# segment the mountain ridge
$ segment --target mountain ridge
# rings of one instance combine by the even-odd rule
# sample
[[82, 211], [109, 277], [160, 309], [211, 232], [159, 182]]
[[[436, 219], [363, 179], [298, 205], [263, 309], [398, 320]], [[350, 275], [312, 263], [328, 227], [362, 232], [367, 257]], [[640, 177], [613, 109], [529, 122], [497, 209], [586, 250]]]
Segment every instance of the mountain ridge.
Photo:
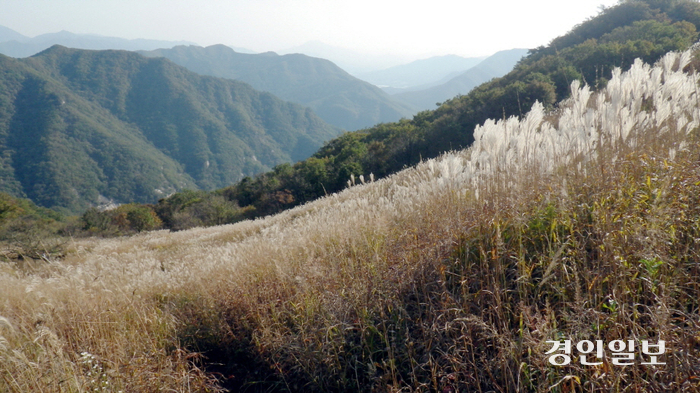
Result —
[[78, 34], [63, 30], [59, 32], [42, 34], [35, 37], [27, 37], [8, 28], [0, 26], [0, 46], [0, 53], [10, 57], [21, 58], [32, 56], [49, 48], [54, 45], [59, 45], [78, 49], [93, 50], [148, 50], [179, 45], [189, 45], [194, 43], [187, 41], [174, 41], [145, 39], [141, 38], [135, 39], [126, 39], [122, 38], [88, 34]]
[[283, 101], [268, 93], [260, 92], [241, 82], [199, 75], [164, 59], [149, 59], [133, 52], [121, 51], [94, 51], [71, 49], [56, 45], [30, 58], [18, 59], [2, 56], [2, 69], [6, 71], [0, 81], [4, 94], [0, 104], [0, 128], [3, 163], [1, 190], [17, 196], [27, 196], [41, 206], [59, 207], [73, 211], [83, 210], [101, 196], [121, 202], [150, 202], [182, 188], [212, 189], [223, 186], [281, 163], [305, 158], [338, 132], [313, 114], [310, 109]]
[[313, 40], [294, 47], [278, 50], [277, 52], [281, 54], [304, 54], [308, 56], [327, 59], [331, 61], [349, 73], [356, 76], [361, 73], [374, 71], [406, 63], [412, 58], [407, 56], [388, 54], [377, 54], [361, 53], [355, 50], [343, 47], [331, 45], [317, 40]]
[[13, 41], [21, 41], [25, 40], [29, 38], [16, 31], [4, 26], [0, 26], [0, 42]]
[[413, 113], [413, 108], [397, 101], [378, 88], [349, 74], [329, 60], [316, 58], [301, 54], [293, 54], [279, 55], [274, 52], [255, 54], [239, 53], [224, 45], [213, 45], [208, 47], [190, 46], [177, 46], [173, 48], [138, 52], [149, 57], [163, 56], [178, 64], [198, 73], [243, 81], [260, 90], [270, 92], [283, 99], [307, 106], [327, 122], [350, 131], [368, 127], [381, 122], [396, 121]]
[[452, 55], [435, 56], [423, 59], [416, 60], [409, 63], [391, 67], [382, 70], [358, 74], [358, 77], [380, 87], [386, 91], [386, 87], [397, 89], [398, 92], [404, 89], [415, 89], [420, 86], [430, 87], [435, 84], [444, 79], [449, 75], [463, 72], [473, 67], [487, 57], [469, 57], [469, 58], [451, 54]]
[[494, 78], [503, 76], [509, 72], [521, 58], [527, 54], [527, 49], [511, 49], [498, 52], [480, 62], [475, 66], [439, 85], [430, 87], [426, 89], [393, 94], [393, 96], [400, 100], [423, 110], [428, 109], [433, 109], [436, 103], [441, 103], [456, 96], [469, 93], [473, 88]]

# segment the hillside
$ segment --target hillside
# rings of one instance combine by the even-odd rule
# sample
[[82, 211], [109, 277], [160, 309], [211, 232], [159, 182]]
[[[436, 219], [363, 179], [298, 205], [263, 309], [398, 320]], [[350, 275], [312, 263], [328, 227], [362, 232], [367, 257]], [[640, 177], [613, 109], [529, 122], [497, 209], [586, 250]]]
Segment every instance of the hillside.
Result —
[[300, 54], [291, 54], [280, 56], [272, 52], [257, 54], [238, 53], [222, 44], [208, 47], [184, 46], [141, 53], [150, 57], [165, 57], [182, 66], [201, 74], [238, 80], [248, 83], [256, 89], [272, 93], [283, 99], [311, 107], [317, 115], [330, 124], [350, 131], [372, 126], [378, 123], [396, 121], [413, 113], [412, 108], [394, 100], [379, 88], [352, 76], [329, 61]]
[[127, 39], [84, 34], [77, 34], [66, 31], [44, 34], [34, 37], [27, 37], [0, 25], [0, 53], [10, 57], [21, 58], [32, 56], [55, 45], [59, 45], [72, 48], [92, 50], [151, 50], [159, 48], [167, 48], [179, 45], [189, 45], [193, 43], [182, 41], [172, 41], [141, 39]]
[[459, 95], [466, 95], [475, 87], [489, 81], [494, 78], [501, 77], [509, 73], [521, 58], [527, 54], [527, 50], [523, 49], [514, 49], [498, 52], [465, 71], [438, 85], [419, 90], [398, 93], [393, 96], [398, 100], [406, 103], [421, 110], [435, 109], [435, 105]]
[[81, 211], [103, 199], [112, 199], [118, 202], [154, 202], [159, 198], [184, 188], [211, 189], [227, 185], [281, 163], [303, 159], [311, 154], [325, 141], [337, 134], [337, 130], [323, 122], [308, 109], [257, 91], [244, 83], [198, 75], [164, 59], [148, 59], [135, 53], [119, 51], [85, 51], [56, 46], [26, 60], [0, 56], [0, 148], [2, 152], [0, 191], [29, 198], [41, 206], [61, 208], [76, 212]]
[[[0, 285], [5, 292], [0, 311], [0, 390], [12, 392], [105, 390], [149, 392], [163, 391], [306, 392], [396, 391], [483, 392], [611, 391], [698, 392], [700, 281], [700, 162], [697, 53], [666, 55], [655, 68], [636, 61], [628, 72], [613, 70], [608, 85], [597, 92], [575, 80], [570, 86], [570, 98], [551, 113], [538, 101], [525, 116], [486, 121], [474, 130], [475, 144], [467, 150], [449, 153], [369, 184], [360, 185], [265, 219], [171, 233], [165, 230], [117, 240], [77, 239], [65, 260], [33, 265], [0, 264]], [[632, 364], [611, 352], [621, 342], [633, 341]], [[552, 354], [553, 343], [571, 340], [571, 352]], [[581, 355], [599, 339], [602, 354], [588, 353], [586, 366]]]
[[[699, 39], [697, 29], [700, 24], [700, 4], [696, 1], [659, 2], [649, 1], [627, 1], [604, 10], [596, 17], [584, 22], [565, 35], [554, 40], [550, 46], [534, 49], [508, 74], [476, 87], [468, 94], [452, 98], [434, 110], [421, 112], [411, 118], [341, 135], [326, 144], [310, 158], [293, 165], [282, 165], [269, 172], [216, 191], [212, 195], [247, 209], [247, 216], [253, 218], [275, 213], [344, 189], [354, 179], [380, 178], [452, 150], [466, 148], [474, 142], [474, 128], [488, 119], [502, 119], [511, 116], [524, 116], [537, 100], [550, 110], [569, 97], [571, 83], [576, 80], [598, 90], [606, 85], [615, 67], [628, 69], [636, 57], [652, 63], [669, 51], [686, 49]], [[167, 212], [178, 211], [189, 198], [179, 196], [170, 200], [164, 200], [161, 207]], [[194, 210], [194, 206], [188, 203], [188, 208]]]

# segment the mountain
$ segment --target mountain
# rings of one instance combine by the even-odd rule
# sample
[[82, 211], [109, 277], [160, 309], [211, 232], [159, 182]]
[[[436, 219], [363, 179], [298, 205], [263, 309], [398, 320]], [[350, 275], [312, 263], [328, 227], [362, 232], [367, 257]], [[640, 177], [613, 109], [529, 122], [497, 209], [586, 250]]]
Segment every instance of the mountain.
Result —
[[139, 52], [150, 57], [165, 57], [182, 66], [201, 74], [239, 80], [247, 83], [259, 90], [270, 92], [283, 99], [301, 104], [312, 108], [316, 114], [328, 123], [347, 130], [355, 130], [372, 126], [378, 123], [396, 121], [413, 113], [413, 109], [393, 99], [379, 88], [352, 76], [330, 61], [299, 54], [278, 55], [273, 52], [258, 54], [237, 53], [232, 49], [223, 45], [215, 45], [204, 48], [196, 46], [178, 46], [171, 49], [160, 49], [148, 52]]
[[3, 26], [0, 26], [0, 44], [1, 42], [12, 41], [23, 41], [28, 39], [29, 38], [13, 30]]
[[283, 54], [291, 54], [298, 53], [319, 58], [328, 59], [351, 74], [357, 76], [363, 73], [375, 71], [403, 64], [410, 61], [408, 57], [404, 56], [388, 54], [373, 54], [363, 53], [350, 49], [331, 45], [318, 41], [310, 41], [301, 45], [291, 48], [284, 49], [276, 52]]
[[[447, 55], [443, 56], [437, 56], [425, 59], [417, 60], [407, 64], [400, 65], [377, 71], [358, 74], [358, 77], [364, 80], [382, 88], [390, 93], [394, 91], [398, 92], [413, 88], [421, 87], [424, 89], [436, 84], [444, 79], [448, 79], [475, 66], [485, 58], [483, 57], [471, 58], [467, 58], [455, 55]], [[394, 88], [390, 91], [386, 88]]]
[[184, 41], [170, 41], [143, 39], [127, 39], [95, 35], [77, 34], [65, 31], [40, 35], [32, 38], [25, 37], [9, 29], [2, 27], [0, 31], [0, 53], [11, 57], [22, 58], [31, 56], [55, 45], [60, 45], [73, 48], [95, 50], [105, 50], [109, 49], [120, 50], [149, 50], [180, 45], [188, 45], [193, 43]]
[[[537, 101], [548, 110], [554, 110], [571, 95], [571, 82], [587, 83], [593, 91], [605, 87], [615, 68], [629, 69], [637, 57], [651, 65], [669, 51], [683, 51], [698, 41], [700, 22], [700, 2], [688, 0], [658, 2], [654, 0], [623, 2], [602, 11], [600, 15], [577, 26], [566, 35], [555, 39], [549, 46], [533, 49], [505, 75], [477, 86], [468, 93], [451, 98], [435, 109], [420, 112], [411, 119], [403, 119], [397, 122], [379, 124], [371, 128], [343, 134], [327, 143], [311, 157], [293, 165], [279, 166], [273, 171], [243, 181], [215, 193], [242, 207], [249, 208], [248, 217], [259, 217], [284, 210], [344, 189], [348, 184], [386, 177], [402, 169], [453, 150], [468, 147], [474, 143], [474, 129], [488, 119], [501, 119], [525, 115]], [[165, 204], [169, 212], [176, 201], [187, 198], [175, 198]], [[700, 69], [697, 57], [693, 67]], [[186, 208], [194, 210], [191, 203]]]
[[268, 93], [260, 92], [241, 82], [199, 75], [162, 58], [152, 59], [127, 51], [87, 51], [55, 46], [37, 55], [23, 60], [0, 55], [0, 191], [31, 199], [40, 206], [61, 208], [76, 212], [105, 199], [121, 202], [151, 202], [182, 188], [211, 189], [224, 186], [284, 162], [299, 160], [309, 156], [325, 141], [338, 134], [338, 130], [319, 119], [310, 109], [283, 101]]
[[436, 104], [461, 94], [466, 94], [475, 87], [494, 78], [503, 76], [513, 69], [515, 65], [521, 58], [527, 54], [527, 49], [512, 49], [499, 52], [485, 59], [465, 72], [452, 78], [440, 85], [431, 87], [423, 90], [413, 91], [395, 94], [394, 97], [417, 108], [423, 109], [433, 109]]

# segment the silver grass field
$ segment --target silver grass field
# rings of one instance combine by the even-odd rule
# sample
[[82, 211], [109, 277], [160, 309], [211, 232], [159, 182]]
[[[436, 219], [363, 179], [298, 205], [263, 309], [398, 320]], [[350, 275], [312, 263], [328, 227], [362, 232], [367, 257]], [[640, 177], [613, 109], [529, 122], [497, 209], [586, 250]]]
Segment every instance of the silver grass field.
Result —
[[[637, 61], [628, 72], [616, 71], [605, 89], [597, 92], [574, 81], [571, 98], [551, 112], [536, 104], [524, 118], [492, 119], [474, 130], [475, 142], [470, 149], [449, 153], [375, 182], [366, 177], [344, 191], [264, 219], [178, 232], [158, 231], [117, 239], [75, 239], [65, 259], [25, 264], [0, 263], [0, 392], [76, 392], [219, 391], [225, 386], [247, 391], [700, 391], [700, 221], [699, 74], [687, 70], [697, 51], [696, 47], [684, 53], [670, 53], [653, 66]], [[547, 340], [648, 339], [666, 340], [665, 366], [582, 366], [576, 362], [560, 368], [546, 362]]]

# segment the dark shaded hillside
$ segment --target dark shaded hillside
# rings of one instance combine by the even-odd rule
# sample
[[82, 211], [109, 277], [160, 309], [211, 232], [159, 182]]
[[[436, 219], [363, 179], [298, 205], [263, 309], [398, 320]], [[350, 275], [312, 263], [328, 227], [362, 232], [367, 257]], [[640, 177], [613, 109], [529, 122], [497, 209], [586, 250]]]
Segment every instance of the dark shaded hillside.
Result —
[[239, 80], [248, 83], [258, 90], [270, 92], [283, 99], [309, 106], [320, 117], [331, 124], [346, 130], [355, 130], [371, 126], [378, 123], [396, 121], [413, 113], [411, 108], [393, 99], [379, 88], [352, 76], [329, 61], [300, 54], [292, 54], [280, 56], [272, 52], [260, 54], [248, 54], [238, 53], [222, 44], [208, 47], [184, 46], [141, 53], [150, 57], [165, 57], [182, 66], [201, 74]]
[[151, 202], [184, 187], [210, 189], [223, 186], [281, 163], [305, 158], [338, 132], [307, 109], [255, 90], [243, 83], [198, 75], [163, 59], [148, 59], [135, 53], [118, 51], [83, 51], [56, 46], [31, 58], [20, 60], [1, 57], [0, 144], [2, 151], [2, 191], [30, 198], [41, 206], [66, 208], [72, 211], [84, 210], [101, 196], [121, 202]]

